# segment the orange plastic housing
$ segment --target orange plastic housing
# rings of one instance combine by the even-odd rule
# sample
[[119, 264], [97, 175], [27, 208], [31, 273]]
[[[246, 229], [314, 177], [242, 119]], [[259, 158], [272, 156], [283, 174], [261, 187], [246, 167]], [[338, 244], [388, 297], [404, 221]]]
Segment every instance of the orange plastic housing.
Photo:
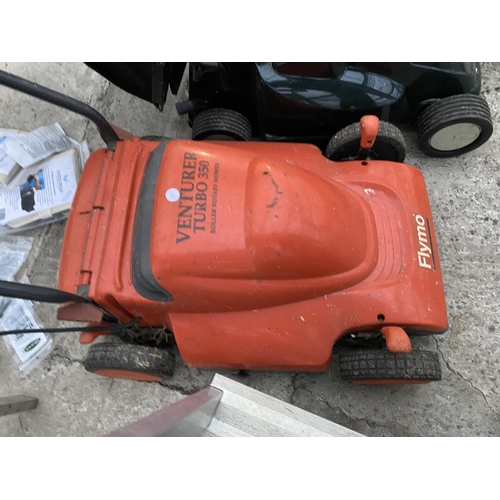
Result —
[[172, 330], [184, 363], [189, 367], [210, 368], [322, 371], [329, 365], [334, 343], [348, 332], [375, 331], [388, 326], [400, 326], [407, 331], [430, 334], [443, 332], [447, 326], [446, 304], [431, 211], [423, 175], [418, 169], [404, 164], [381, 161], [330, 162], [315, 146], [302, 144], [176, 141], [161, 143], [136, 139], [119, 142], [114, 152], [96, 151], [87, 162], [74, 200], [64, 240], [58, 288], [73, 293], [87, 289], [90, 298], [125, 323], [140, 315], [142, 325], [165, 326]]

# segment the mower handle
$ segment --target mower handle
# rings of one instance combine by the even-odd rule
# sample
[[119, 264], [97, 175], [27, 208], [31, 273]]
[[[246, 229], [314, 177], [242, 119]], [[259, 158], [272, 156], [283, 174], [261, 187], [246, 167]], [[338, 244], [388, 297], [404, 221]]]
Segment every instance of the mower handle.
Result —
[[78, 295], [62, 291], [57, 289], [46, 287], [0, 280], [0, 296], [18, 299], [49, 303], [65, 303], [69, 302], [84, 303], [89, 303], [94, 304], [88, 298]]
[[0, 70], [0, 84], [61, 107], [82, 115], [93, 122], [96, 126], [102, 139], [106, 144], [108, 150], [113, 149], [116, 142], [120, 140], [116, 132], [108, 121], [95, 109], [82, 102], [65, 95], [4, 71]]

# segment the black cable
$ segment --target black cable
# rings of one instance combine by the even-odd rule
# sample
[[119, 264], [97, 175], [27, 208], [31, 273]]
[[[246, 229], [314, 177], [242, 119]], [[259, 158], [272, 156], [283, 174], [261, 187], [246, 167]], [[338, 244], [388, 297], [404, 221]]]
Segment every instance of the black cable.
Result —
[[8, 335], [26, 333], [53, 333], [76, 332], [88, 332], [107, 331], [111, 333], [122, 330], [126, 328], [132, 327], [140, 321], [141, 317], [136, 317], [131, 322], [124, 324], [104, 326], [89, 327], [85, 327], [51, 328], [33, 329], [15, 330], [4, 331], [0, 332], [0, 336], [4, 336]]

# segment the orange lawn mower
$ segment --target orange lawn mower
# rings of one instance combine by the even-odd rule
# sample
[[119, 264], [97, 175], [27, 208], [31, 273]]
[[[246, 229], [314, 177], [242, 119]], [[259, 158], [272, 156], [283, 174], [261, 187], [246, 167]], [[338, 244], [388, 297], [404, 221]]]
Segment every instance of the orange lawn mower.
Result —
[[[66, 227], [56, 289], [6, 282], [0, 283], [0, 295], [60, 304], [57, 319], [89, 323], [79, 329], [81, 344], [90, 344], [84, 368], [103, 376], [160, 382], [173, 375], [176, 348], [186, 366], [201, 369], [262, 370], [320, 372], [328, 369], [335, 344], [343, 339], [350, 348], [339, 359], [341, 379], [357, 383], [424, 383], [442, 379], [439, 358], [434, 352], [413, 349], [408, 335], [434, 335], [447, 330], [447, 312], [435, 233], [424, 177], [418, 169], [402, 163], [369, 157], [380, 127], [390, 127], [395, 138], [401, 137], [397, 129], [373, 116], [362, 117], [359, 128], [359, 151], [356, 158], [332, 162], [314, 145], [230, 140], [217, 128], [202, 141], [120, 136], [99, 113], [81, 102], [0, 71], [0, 83], [80, 113], [95, 122], [107, 147], [92, 153], [83, 171]], [[43, 329], [44, 332], [75, 331], [75, 328]]]

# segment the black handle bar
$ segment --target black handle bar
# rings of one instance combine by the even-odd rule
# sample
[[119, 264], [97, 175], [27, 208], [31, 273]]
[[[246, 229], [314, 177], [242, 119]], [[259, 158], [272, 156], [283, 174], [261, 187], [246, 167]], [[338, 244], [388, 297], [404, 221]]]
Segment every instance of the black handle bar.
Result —
[[116, 142], [120, 140], [117, 134], [111, 125], [98, 111], [82, 102], [60, 93], [19, 77], [0, 70], [0, 84], [16, 90], [69, 110], [84, 116], [90, 120], [97, 126], [100, 136], [106, 144], [108, 149], [113, 149]]

